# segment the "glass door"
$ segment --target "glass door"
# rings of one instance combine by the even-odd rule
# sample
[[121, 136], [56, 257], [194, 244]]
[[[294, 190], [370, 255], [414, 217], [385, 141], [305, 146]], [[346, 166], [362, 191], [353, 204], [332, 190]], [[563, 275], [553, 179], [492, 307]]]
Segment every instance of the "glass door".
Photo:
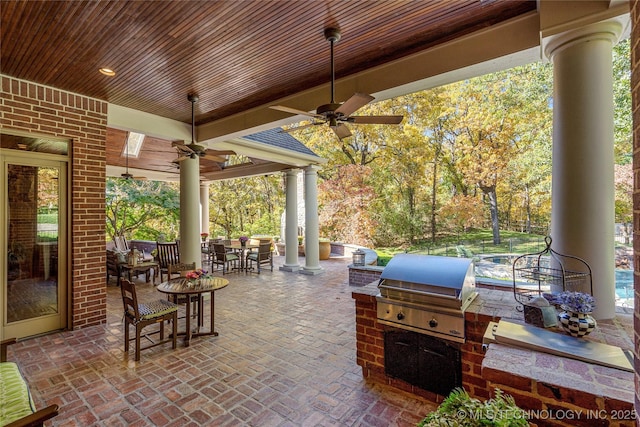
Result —
[[3, 157], [3, 185], [1, 190], [4, 207], [0, 216], [4, 230], [0, 244], [7, 250], [1, 267], [2, 291], [2, 334], [4, 338], [14, 337], [18, 338], [40, 334], [60, 329], [66, 326], [67, 301], [66, 264], [67, 203], [66, 162], [54, 161], [32, 154], [28, 156], [16, 153]]

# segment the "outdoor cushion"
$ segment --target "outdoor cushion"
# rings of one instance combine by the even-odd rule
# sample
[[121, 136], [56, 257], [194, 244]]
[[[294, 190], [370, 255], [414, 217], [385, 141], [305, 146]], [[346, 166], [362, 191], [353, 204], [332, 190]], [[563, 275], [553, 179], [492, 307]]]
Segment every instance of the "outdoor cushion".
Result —
[[234, 261], [239, 259], [239, 257], [237, 255], [229, 253], [227, 253], [226, 256], [226, 261]]
[[[173, 303], [169, 301], [165, 300], [157, 300], [150, 302], [146, 303], [138, 304], [138, 309], [142, 320], [146, 320], [161, 316], [172, 312], [177, 311], [178, 307]], [[130, 314], [134, 315], [133, 313]]]
[[3, 426], [26, 416], [33, 414], [35, 411], [35, 406], [26, 383], [22, 376], [16, 363], [12, 362], [2, 362], [0, 365], [0, 402], [3, 402], [0, 406], [0, 426]]

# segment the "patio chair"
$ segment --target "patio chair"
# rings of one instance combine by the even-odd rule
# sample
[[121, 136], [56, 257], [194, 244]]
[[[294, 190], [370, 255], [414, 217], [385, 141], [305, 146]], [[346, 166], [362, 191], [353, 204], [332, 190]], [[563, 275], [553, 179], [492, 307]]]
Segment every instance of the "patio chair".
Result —
[[[140, 351], [150, 348], [172, 341], [172, 347], [174, 350], [177, 346], [177, 316], [178, 306], [170, 301], [159, 299], [146, 303], [139, 303], [137, 297], [135, 284], [127, 279], [122, 279], [121, 284], [121, 291], [124, 309], [125, 334], [124, 338], [125, 342], [124, 348], [127, 353], [129, 350], [129, 345], [131, 340], [135, 340], [135, 361], [140, 361]], [[171, 337], [165, 338], [164, 327], [164, 321], [172, 322], [172, 332]], [[159, 324], [159, 330], [142, 335], [143, 329], [154, 324]], [[141, 340], [143, 337], [149, 339], [152, 344], [142, 347]], [[135, 327], [135, 337], [130, 339], [129, 328], [131, 326]], [[155, 341], [149, 337], [159, 333], [159, 340]]]
[[127, 241], [125, 237], [123, 236], [115, 236], [114, 239], [115, 248], [120, 251], [123, 252], [129, 252], [130, 249]]
[[237, 254], [233, 253], [227, 252], [224, 243], [214, 243], [214, 249], [215, 257], [212, 261], [212, 265], [214, 264], [222, 266], [223, 274], [229, 271], [229, 264], [233, 264], [235, 267], [239, 258]]
[[258, 251], [252, 251], [248, 253], [246, 257], [247, 265], [247, 270], [249, 270], [249, 267], [253, 268], [254, 261], [257, 265], [257, 273], [260, 274], [262, 264], [269, 264], [271, 268], [271, 271], [273, 271], [273, 259], [271, 247], [271, 243], [269, 242], [259, 243]]
[[[168, 280], [170, 280], [173, 275], [177, 275], [184, 276], [187, 272], [196, 270], [196, 262], [190, 263], [168, 264]], [[201, 312], [200, 308], [202, 304], [198, 305], [199, 302], [198, 295], [192, 295], [189, 302], [193, 303], [193, 308], [192, 313], [194, 318]], [[187, 303], [187, 295], [168, 295], [168, 299], [174, 303], [180, 305]]]
[[107, 250], [106, 253], [107, 279], [107, 283], [111, 276], [116, 276], [117, 280], [117, 285], [120, 286], [121, 279], [124, 274], [124, 270], [121, 265], [126, 263], [125, 255], [111, 250]]
[[170, 275], [168, 275], [168, 266], [171, 264], [179, 264], [180, 260], [179, 247], [178, 242], [168, 242], [164, 243], [156, 242], [157, 252], [157, 258], [159, 266], [160, 274], [160, 281], [163, 282], [163, 273], [167, 273], [167, 274], [170, 279]]
[[201, 251], [206, 261], [205, 262], [209, 263], [212, 269], [213, 269], [214, 265], [212, 261], [214, 257], [214, 250], [213, 246], [215, 243], [219, 243], [221, 241], [218, 239], [211, 239], [206, 242], [203, 242], [201, 246]]

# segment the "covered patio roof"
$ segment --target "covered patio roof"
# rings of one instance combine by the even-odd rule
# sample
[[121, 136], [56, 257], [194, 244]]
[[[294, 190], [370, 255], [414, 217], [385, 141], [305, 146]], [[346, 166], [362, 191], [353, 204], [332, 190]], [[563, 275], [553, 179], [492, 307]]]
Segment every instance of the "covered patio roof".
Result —
[[[258, 0], [221, 2], [215, 1], [164, 2], [140, 1], [53, 2], [40, 0], [20, 2], [2, 0], [0, 35], [2, 42], [1, 58], [2, 74], [108, 101], [108, 175], [121, 174], [123, 130], [147, 134], [146, 150], [128, 166], [143, 169], [139, 176], [174, 176], [171, 162], [176, 156], [172, 141], [191, 141], [189, 93], [200, 95], [195, 108], [196, 142], [210, 150], [233, 151], [258, 160], [248, 175], [266, 169], [277, 170], [282, 163], [292, 166], [313, 164], [319, 160], [244, 137], [304, 119], [268, 107], [278, 104], [309, 112], [330, 101], [330, 56], [324, 30], [329, 27], [338, 28], [342, 36], [335, 46], [336, 102], [343, 102], [356, 92], [367, 93], [381, 100], [540, 59], [541, 34], [562, 30], [563, 18], [571, 14], [565, 2], [534, 2], [527, 0], [384, 1], [266, 2]], [[602, 19], [624, 6], [615, 1], [580, 2], [585, 19]], [[224, 173], [203, 161], [202, 175], [211, 180], [233, 176], [228, 170]], [[553, 20], [541, 19], [541, 8], [552, 9]], [[116, 74], [111, 78], [98, 72], [99, 67], [111, 68]]]

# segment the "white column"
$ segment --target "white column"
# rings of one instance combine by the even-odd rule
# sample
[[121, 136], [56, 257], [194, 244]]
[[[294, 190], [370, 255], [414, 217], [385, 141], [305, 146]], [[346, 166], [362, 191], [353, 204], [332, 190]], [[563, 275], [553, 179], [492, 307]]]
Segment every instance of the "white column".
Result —
[[197, 268], [201, 268], [200, 221], [199, 173], [199, 156], [185, 159], [180, 162], [180, 260], [184, 263], [188, 263], [195, 262]]
[[319, 227], [318, 212], [317, 189], [317, 174], [318, 166], [310, 165], [305, 168], [304, 184], [305, 194], [305, 265], [299, 273], [313, 275], [318, 274], [324, 271], [320, 266], [319, 261]]
[[295, 170], [286, 170], [286, 196], [285, 219], [286, 223], [285, 228], [285, 264], [279, 270], [292, 272], [300, 270], [298, 261], [297, 216], [297, 174]]
[[592, 269], [593, 292], [597, 305], [594, 315], [597, 319], [609, 319], [615, 316], [614, 215], [614, 148], [612, 49], [621, 32], [621, 25], [615, 22], [597, 24], [555, 36], [546, 47], [545, 52], [553, 62], [554, 71], [553, 122], [552, 211], [551, 224], [552, 248], [558, 252], [579, 257], [585, 260]]
[[209, 231], [209, 191], [210, 183], [200, 183], [200, 210], [201, 214], [200, 219], [201, 223], [200, 228], [200, 232], [210, 234]]

